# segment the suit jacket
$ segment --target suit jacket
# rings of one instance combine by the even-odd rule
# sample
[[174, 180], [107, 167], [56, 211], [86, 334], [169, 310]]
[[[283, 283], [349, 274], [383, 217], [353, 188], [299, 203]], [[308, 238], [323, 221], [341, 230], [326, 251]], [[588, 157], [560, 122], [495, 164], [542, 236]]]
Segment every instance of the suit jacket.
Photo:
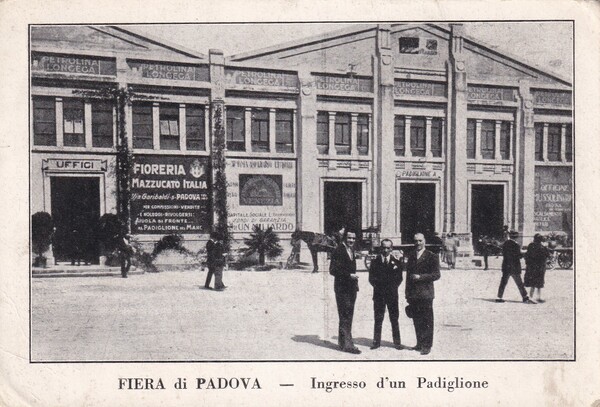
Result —
[[389, 264], [385, 264], [381, 255], [378, 255], [371, 263], [369, 271], [369, 282], [374, 288], [374, 295], [378, 294], [379, 291], [387, 292], [388, 291], [393, 291], [397, 293], [398, 287], [403, 282], [402, 271], [402, 262], [390, 255], [390, 260]]
[[216, 242], [212, 240], [209, 240], [206, 245], [207, 257], [207, 265], [209, 268], [218, 267], [224, 266], [225, 262], [223, 254], [223, 247], [220, 242]]
[[[411, 252], [408, 258], [407, 269], [405, 294], [407, 299], [434, 299], [435, 295], [434, 290], [434, 282], [440, 278], [439, 261], [439, 256], [426, 249], [418, 260], [416, 250]], [[420, 275], [420, 280], [414, 280], [410, 277], [414, 274]]]
[[522, 270], [520, 258], [521, 260], [522, 255], [520, 247], [517, 243], [512, 240], [508, 240], [503, 243], [502, 248], [503, 257], [502, 266], [502, 272], [506, 274], [520, 274]]
[[329, 272], [335, 277], [335, 282], [334, 280], [335, 287], [345, 288], [352, 287], [358, 289], [357, 282], [351, 278], [351, 275], [356, 273], [356, 260], [353, 258], [351, 259], [344, 244], [340, 244], [332, 253]]

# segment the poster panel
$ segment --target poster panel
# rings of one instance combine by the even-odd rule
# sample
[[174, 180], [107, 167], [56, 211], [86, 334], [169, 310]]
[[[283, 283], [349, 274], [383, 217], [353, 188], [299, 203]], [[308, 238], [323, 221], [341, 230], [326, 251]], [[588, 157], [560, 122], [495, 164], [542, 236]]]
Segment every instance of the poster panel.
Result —
[[535, 170], [534, 217], [535, 230], [539, 232], [561, 232], [572, 233], [572, 171], [571, 167], [549, 167], [537, 166]]

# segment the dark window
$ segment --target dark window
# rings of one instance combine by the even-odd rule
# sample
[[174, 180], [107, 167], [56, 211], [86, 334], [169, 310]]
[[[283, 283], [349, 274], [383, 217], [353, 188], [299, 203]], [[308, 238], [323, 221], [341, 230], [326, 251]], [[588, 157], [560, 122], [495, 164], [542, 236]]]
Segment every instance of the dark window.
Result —
[[481, 128], [481, 154], [482, 158], [487, 159], [495, 159], [495, 121], [483, 120]]
[[293, 111], [276, 111], [276, 152], [291, 153], [294, 151], [293, 146]]
[[327, 154], [329, 147], [329, 116], [328, 112], [318, 112], [317, 117], [317, 146], [319, 154]]
[[179, 150], [180, 148], [179, 114], [179, 105], [161, 105], [159, 110], [160, 124], [160, 149], [167, 150]]
[[152, 107], [152, 103], [134, 103], [132, 107], [133, 144], [133, 148], [152, 149], [153, 147], [153, 130]]
[[548, 126], [547, 157], [549, 161], [561, 161], [561, 124], [551, 124]]
[[33, 119], [34, 145], [49, 146], [56, 146], [56, 117], [55, 102], [54, 98], [46, 97], [37, 97], [33, 99]]
[[269, 110], [259, 110], [255, 109], [252, 111], [251, 132], [251, 146], [253, 152], [269, 152]]
[[419, 157], [424, 157], [426, 148], [425, 147], [425, 118], [412, 118], [410, 130], [410, 140], [411, 152], [412, 156]]
[[351, 153], [350, 132], [350, 114], [344, 113], [337, 113], [335, 119], [335, 140], [336, 150], [337, 154], [345, 155], [349, 155]]
[[543, 123], [535, 123], [535, 160], [539, 161], [543, 161], [543, 130], [544, 126]]
[[394, 116], [394, 148], [396, 156], [405, 156], [405, 120], [403, 116]]
[[433, 118], [431, 128], [431, 152], [433, 157], [442, 157], [442, 123], [443, 123], [441, 118]]
[[415, 54], [419, 52], [419, 37], [399, 37], [399, 52], [402, 53]]
[[205, 139], [205, 114], [203, 106], [193, 105], [186, 105], [186, 146], [187, 150], [206, 150]]
[[573, 148], [572, 141], [573, 143], [572, 131], [572, 127], [571, 123], [566, 125], [565, 136], [565, 155], [566, 161], [571, 162], [572, 162], [573, 158], [573, 154], [572, 153]]
[[228, 107], [226, 115], [227, 119], [227, 149], [234, 151], [245, 151], [245, 116], [243, 108], [233, 107]]
[[367, 155], [369, 148], [369, 120], [368, 115], [360, 114], [357, 118], [357, 145], [358, 151], [360, 155]]
[[108, 101], [103, 100], [101, 101], [92, 101], [92, 143], [93, 147], [107, 147], [109, 148], [113, 146], [113, 129], [114, 125], [113, 116], [113, 105]]
[[63, 101], [63, 120], [64, 142], [64, 146], [85, 147], [84, 124], [84, 104], [83, 100], [70, 98], [65, 98]]
[[467, 159], [474, 159], [475, 157], [476, 132], [476, 121], [472, 119], [468, 119], [467, 124]]
[[503, 121], [501, 125], [500, 144], [500, 148], [501, 158], [505, 160], [509, 159], [510, 157], [511, 142], [510, 137], [510, 130], [511, 122]]

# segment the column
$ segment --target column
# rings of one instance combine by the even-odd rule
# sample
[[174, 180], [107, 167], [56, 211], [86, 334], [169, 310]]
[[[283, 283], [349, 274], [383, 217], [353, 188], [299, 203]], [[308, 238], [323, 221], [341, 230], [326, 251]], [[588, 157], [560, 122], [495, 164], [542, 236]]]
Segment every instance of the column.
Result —
[[[293, 109], [292, 114], [292, 153], [297, 151], [298, 128], [297, 113], [298, 115], [297, 109]], [[315, 129], [316, 127], [316, 115], [315, 117]], [[315, 146], [316, 144], [316, 138], [315, 140]]]
[[179, 104], [179, 122], [180, 144], [180, 151], [187, 151], [187, 137], [186, 114], [186, 104]]
[[495, 124], [495, 147], [494, 152], [495, 152], [494, 156], [495, 160], [500, 160], [501, 158], [501, 150], [500, 146], [501, 134], [501, 129], [502, 121], [496, 119]]
[[92, 107], [91, 102], [85, 100], [84, 105], [84, 135], [85, 139], [84, 143], [86, 148], [90, 148], [93, 146], [92, 133]]
[[568, 126], [564, 123], [562, 124], [561, 125], [561, 130], [560, 151], [560, 161], [562, 162], [566, 162], [566, 126]]
[[425, 154], [426, 158], [432, 158], [431, 145], [431, 135], [432, 121], [432, 117], [426, 117], [425, 141], [425, 146], [426, 152]]
[[482, 122], [481, 118], [476, 120], [475, 143], [475, 158], [478, 160], [482, 159], [481, 148], [481, 136]]
[[357, 145], [358, 145], [357, 122], [358, 114], [356, 113], [351, 113], [350, 139], [351, 152], [350, 153], [352, 157], [357, 157], [358, 155], [358, 149]]
[[514, 127], [514, 123], [512, 120], [509, 124], [509, 140], [508, 159], [512, 161], [513, 157], [513, 151], [515, 147]]
[[[213, 49], [209, 50], [210, 75], [212, 87], [210, 98], [210, 120], [206, 121], [210, 124], [210, 150], [214, 152], [219, 145], [225, 146], [226, 128], [226, 121], [224, 101], [225, 91], [224, 58], [222, 50]], [[229, 220], [220, 218], [219, 212], [217, 205], [227, 207], [227, 192], [219, 191], [213, 187], [211, 197], [213, 205], [213, 218], [212, 231], [222, 222]], [[216, 180], [219, 162], [217, 159], [218, 154], [211, 154], [212, 160], [212, 180]], [[228, 179], [237, 183], [237, 180]], [[206, 138], [209, 137], [207, 132]]]
[[276, 109], [272, 108], [270, 109], [269, 110], [269, 152], [273, 153], [276, 152]]
[[245, 150], [247, 152], [251, 152], [252, 150], [251, 143], [252, 121], [252, 109], [250, 108], [245, 108], [245, 117], [244, 115], [245, 130], [244, 134]]
[[64, 147], [64, 132], [63, 109], [63, 99], [57, 97], [55, 100], [55, 108], [56, 130], [56, 143], [57, 147]]
[[543, 126], [542, 141], [542, 154], [543, 160], [544, 162], [548, 162], [548, 128], [549, 124], [544, 122]]
[[154, 102], [152, 108], [153, 133], [153, 150], [160, 150], [160, 105], [158, 102]]
[[519, 230], [523, 236], [532, 236], [535, 230], [534, 217], [534, 195], [532, 188], [535, 182], [535, 131], [534, 122], [533, 99], [528, 82], [521, 80], [519, 88], [519, 94], [522, 99], [519, 109], [521, 110], [521, 119], [518, 125], [520, 131], [519, 140], [514, 142], [519, 143], [518, 156], [515, 165], [518, 169], [519, 200], [521, 205], [520, 218], [518, 221]]
[[410, 116], [405, 116], [405, 141], [404, 139], [405, 145], [405, 157], [412, 157], [411, 144], [411, 121], [412, 117]]
[[[212, 143], [210, 142], [211, 138], [211, 130], [210, 132], [211, 125], [210, 114], [210, 110], [206, 105], [204, 108], [204, 115], [205, 119], [204, 124], [205, 124], [204, 139], [204, 146], [201, 148], [205, 151], [212, 151]], [[225, 117], [225, 111], [223, 111], [223, 123], [225, 123], [226, 122]]]
[[329, 116], [329, 142], [328, 155], [331, 156], [335, 156], [337, 153], [335, 147], [335, 121], [336, 113], [334, 112], [328, 112]]
[[[126, 134], [128, 135], [127, 140], [128, 145], [129, 149], [133, 149], [133, 111], [131, 101], [125, 107], [125, 122]], [[120, 143], [119, 136], [116, 132], [117, 145]], [[118, 128], [118, 123], [115, 127]]]

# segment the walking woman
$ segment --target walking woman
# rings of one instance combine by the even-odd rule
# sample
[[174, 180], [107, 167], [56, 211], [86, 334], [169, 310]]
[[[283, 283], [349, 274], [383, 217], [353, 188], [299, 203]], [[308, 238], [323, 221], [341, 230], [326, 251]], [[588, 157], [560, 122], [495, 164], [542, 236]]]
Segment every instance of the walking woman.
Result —
[[544, 301], [541, 294], [541, 290], [544, 286], [546, 266], [546, 261], [550, 254], [549, 250], [542, 244], [544, 239], [540, 234], [536, 234], [532, 243], [529, 244], [525, 255], [526, 267], [524, 282], [525, 287], [530, 287], [530, 291], [529, 296], [532, 298], [536, 289], [537, 289], [537, 303], [543, 303]]

